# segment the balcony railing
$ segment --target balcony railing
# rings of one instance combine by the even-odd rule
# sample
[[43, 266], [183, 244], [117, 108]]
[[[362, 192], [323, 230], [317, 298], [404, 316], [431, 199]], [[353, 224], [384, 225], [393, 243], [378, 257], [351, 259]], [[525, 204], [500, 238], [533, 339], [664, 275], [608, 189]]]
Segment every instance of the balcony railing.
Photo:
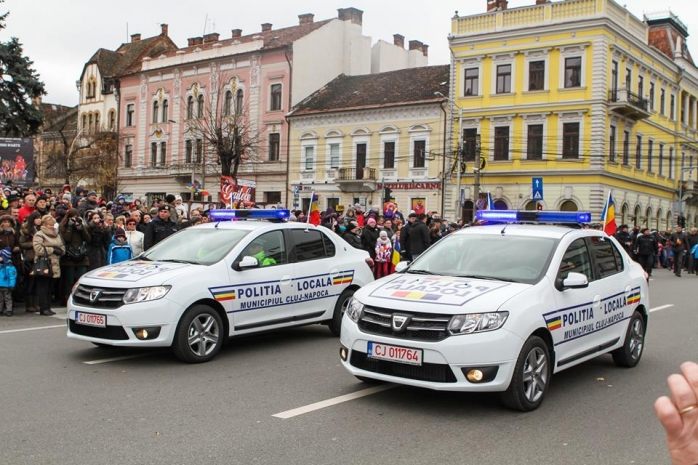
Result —
[[377, 180], [376, 173], [376, 169], [369, 167], [362, 168], [339, 168], [337, 174], [336, 181], [343, 181], [366, 180]]
[[617, 113], [637, 120], [647, 118], [650, 116], [649, 107], [649, 101], [641, 96], [625, 89], [613, 89], [609, 91], [609, 101], [611, 109]]

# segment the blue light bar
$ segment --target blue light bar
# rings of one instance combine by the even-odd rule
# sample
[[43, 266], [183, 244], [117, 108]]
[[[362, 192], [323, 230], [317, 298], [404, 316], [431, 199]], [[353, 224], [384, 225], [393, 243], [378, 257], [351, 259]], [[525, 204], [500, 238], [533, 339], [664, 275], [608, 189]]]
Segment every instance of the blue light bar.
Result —
[[591, 213], [587, 212], [542, 211], [527, 211], [505, 210], [483, 210], [477, 212], [476, 216], [478, 220], [493, 222], [526, 222], [549, 223], [567, 223], [572, 224], [591, 223]]
[[271, 220], [282, 221], [287, 220], [290, 216], [290, 211], [286, 209], [217, 209], [215, 210], [211, 210], [209, 215], [212, 220], [217, 221], [231, 221], [247, 219], [262, 220]]

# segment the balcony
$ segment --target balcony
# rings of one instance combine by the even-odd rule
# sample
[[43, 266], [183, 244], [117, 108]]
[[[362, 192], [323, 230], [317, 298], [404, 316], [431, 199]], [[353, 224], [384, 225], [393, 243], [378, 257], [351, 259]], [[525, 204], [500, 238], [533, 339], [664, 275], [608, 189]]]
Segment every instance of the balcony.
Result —
[[610, 110], [621, 116], [627, 117], [636, 121], [648, 118], [650, 116], [650, 112], [648, 108], [648, 99], [643, 98], [639, 95], [624, 89], [618, 89], [609, 91], [609, 106]]
[[342, 192], [372, 192], [376, 191], [377, 171], [375, 168], [367, 167], [362, 168], [339, 168], [337, 171], [337, 175], [334, 180], [336, 184]]

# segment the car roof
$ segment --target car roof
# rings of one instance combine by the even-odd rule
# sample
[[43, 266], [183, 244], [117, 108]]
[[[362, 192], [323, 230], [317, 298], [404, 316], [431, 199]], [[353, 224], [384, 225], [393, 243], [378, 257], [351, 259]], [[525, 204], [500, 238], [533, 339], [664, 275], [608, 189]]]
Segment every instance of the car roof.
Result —
[[558, 239], [570, 234], [580, 237], [587, 236], [603, 236], [604, 232], [588, 229], [578, 229], [563, 225], [537, 224], [503, 224], [485, 225], [481, 225], [465, 228], [455, 232], [455, 234], [471, 234], [494, 235], [505, 235], [539, 237]]
[[263, 229], [277, 230], [278, 229], [320, 229], [320, 227], [312, 224], [295, 222], [274, 222], [263, 220], [239, 220], [237, 221], [212, 221], [208, 223], [195, 225], [194, 228], [209, 229], [234, 229], [251, 231]]

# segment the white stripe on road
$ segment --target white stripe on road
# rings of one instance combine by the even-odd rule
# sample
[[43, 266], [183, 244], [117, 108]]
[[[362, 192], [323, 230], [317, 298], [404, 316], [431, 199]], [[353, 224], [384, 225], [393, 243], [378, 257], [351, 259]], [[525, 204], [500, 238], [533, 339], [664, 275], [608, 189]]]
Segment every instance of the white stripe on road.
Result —
[[19, 329], [7, 330], [0, 331], [0, 334], [12, 333], [30, 331], [47, 329], [58, 328], [67, 328], [66, 324], [62, 324], [60, 325], [44, 326], [40, 327], [24, 328]]
[[93, 365], [106, 363], [137, 358], [154, 355], [156, 354], [163, 353], [162, 351], [153, 351], [155, 352], [150, 352], [132, 355], [122, 356], [109, 358], [83, 362], [84, 364]]
[[391, 384], [382, 385], [373, 387], [345, 395], [326, 400], [305, 406], [279, 413], [272, 415], [274, 417], [283, 419], [287, 419], [307, 413], [356, 399], [391, 389], [398, 386]]
[[665, 305], [664, 305], [653, 308], [650, 309], [650, 312], [654, 312], [669, 308], [675, 306], [672, 304], [667, 304]]

